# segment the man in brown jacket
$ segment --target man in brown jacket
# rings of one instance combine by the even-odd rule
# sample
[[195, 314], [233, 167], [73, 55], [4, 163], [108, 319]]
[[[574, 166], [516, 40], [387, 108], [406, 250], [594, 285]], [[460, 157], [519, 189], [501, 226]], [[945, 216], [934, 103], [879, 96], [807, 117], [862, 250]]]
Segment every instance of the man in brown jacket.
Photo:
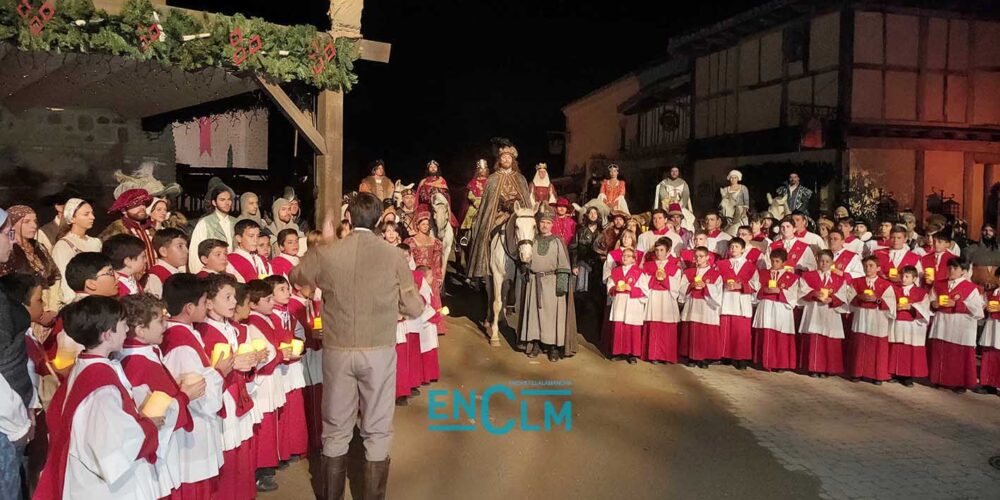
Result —
[[384, 499], [388, 474], [394, 408], [396, 365], [396, 325], [400, 314], [412, 317], [419, 316], [424, 307], [403, 252], [387, 243], [372, 231], [382, 213], [382, 202], [371, 193], [360, 193], [348, 206], [347, 215], [353, 230], [344, 239], [309, 249], [288, 277], [293, 284], [315, 286], [322, 290], [324, 301], [322, 316], [324, 326], [323, 353], [324, 390], [323, 401], [323, 454], [326, 458], [326, 499], [341, 500], [345, 487], [348, 450], [359, 411], [361, 415], [361, 434], [366, 448], [366, 462], [364, 470], [364, 500]]

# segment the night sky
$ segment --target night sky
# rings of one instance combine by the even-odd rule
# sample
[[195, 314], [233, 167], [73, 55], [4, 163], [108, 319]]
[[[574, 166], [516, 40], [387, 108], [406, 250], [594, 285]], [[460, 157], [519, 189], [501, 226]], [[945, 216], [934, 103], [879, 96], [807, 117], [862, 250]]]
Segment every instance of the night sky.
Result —
[[[345, 190], [352, 189], [373, 158], [385, 158], [390, 176], [410, 181], [418, 180], [428, 159], [437, 159], [453, 184], [469, 178], [476, 158], [490, 156], [490, 137], [507, 136], [519, 147], [521, 167], [526, 171], [538, 161], [548, 161], [546, 130], [565, 130], [562, 106], [646, 64], [666, 58], [668, 38], [720, 20], [758, 4], [762, 0], [741, 0], [686, 2], [650, 2], [646, 0], [587, 2], [564, 0], [415, 0], [365, 1], [362, 32], [366, 38], [393, 44], [390, 64], [359, 61], [356, 66], [360, 81], [345, 99]], [[268, 1], [223, 1], [169, 0], [170, 5], [227, 13], [240, 12], [283, 24], [310, 23], [328, 30], [327, 0]]]

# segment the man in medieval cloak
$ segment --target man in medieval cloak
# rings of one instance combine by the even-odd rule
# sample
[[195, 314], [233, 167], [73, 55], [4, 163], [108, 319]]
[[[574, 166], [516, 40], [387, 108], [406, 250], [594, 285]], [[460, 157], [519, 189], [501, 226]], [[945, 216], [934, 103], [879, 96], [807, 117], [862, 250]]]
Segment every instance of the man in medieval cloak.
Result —
[[[474, 278], [484, 278], [490, 276], [490, 242], [494, 229], [506, 222], [514, 209], [515, 201], [523, 207], [532, 207], [527, 180], [519, 171], [516, 160], [518, 152], [514, 146], [508, 145], [500, 148], [495, 171], [488, 177], [477, 217], [471, 231], [470, 246], [469, 277]], [[513, 273], [505, 273], [508, 277]]]

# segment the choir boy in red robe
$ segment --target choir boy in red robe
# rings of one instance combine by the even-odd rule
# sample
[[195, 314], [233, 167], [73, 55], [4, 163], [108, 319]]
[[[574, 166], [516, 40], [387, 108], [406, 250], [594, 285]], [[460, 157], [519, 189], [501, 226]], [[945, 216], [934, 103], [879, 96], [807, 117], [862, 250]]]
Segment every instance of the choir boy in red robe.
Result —
[[[289, 309], [292, 298], [291, 286], [283, 276], [270, 276], [263, 281], [273, 286], [274, 312], [271, 316], [272, 322], [279, 331], [282, 339], [279, 348], [293, 347], [290, 354], [279, 368], [282, 376], [286, 403], [278, 412], [278, 433], [282, 437], [279, 455], [283, 463], [305, 455], [308, 450], [308, 435], [304, 405], [305, 374], [302, 359], [306, 337], [305, 325], [292, 315]], [[299, 344], [298, 349], [293, 344]]]
[[922, 378], [928, 376], [927, 354], [925, 349], [927, 329], [931, 317], [930, 296], [919, 284], [921, 274], [916, 267], [906, 266], [901, 269], [902, 282], [896, 291], [896, 313], [891, 322], [891, 331], [889, 339], [889, 373], [905, 387], [913, 387], [912, 378]]
[[111, 261], [115, 272], [118, 288], [118, 296], [122, 297], [142, 292], [139, 281], [145, 271], [147, 265], [145, 247], [142, 241], [135, 236], [124, 234], [119, 234], [111, 237], [103, 243], [102, 251]]
[[838, 220], [838, 228], [843, 237], [843, 247], [860, 258], [865, 250], [865, 243], [855, 235], [855, 223], [853, 219], [849, 218], [842, 218]]
[[[988, 295], [985, 314], [986, 322], [982, 333], [978, 341], [982, 351], [980, 375], [980, 383], [982, 387], [977, 389], [976, 392], [985, 393], [997, 393], [997, 389], [1000, 385], [1000, 289], [995, 289]], [[994, 273], [996, 277], [1000, 278], [1000, 267]]]
[[277, 234], [277, 244], [280, 251], [279, 255], [273, 258], [270, 263], [272, 272], [276, 275], [287, 277], [290, 272], [299, 262], [298, 254], [300, 249], [298, 232], [294, 229], [284, 229]]
[[[784, 220], [779, 224], [780, 234], [780, 238], [774, 242], [769, 247], [769, 252], [773, 252], [780, 249], [784, 251], [786, 256], [783, 260], [786, 267], [799, 273], [807, 271], [815, 270], [817, 265], [814, 253], [810, 246], [795, 236], [795, 230], [792, 222], [788, 220]], [[770, 256], [767, 261], [771, 262]]]
[[199, 244], [198, 249], [199, 260], [204, 268], [196, 275], [201, 278], [205, 278], [212, 274], [227, 273], [229, 268], [228, 257], [228, 245], [225, 241], [216, 239], [206, 239]]
[[611, 351], [612, 359], [628, 358], [628, 364], [637, 364], [637, 358], [642, 354], [642, 328], [645, 316], [645, 306], [648, 299], [648, 277], [643, 274], [642, 268], [636, 265], [636, 251], [626, 247], [621, 251], [622, 265], [613, 269], [607, 282], [608, 294], [611, 299], [610, 316]]
[[176, 228], [165, 228], [156, 232], [152, 240], [158, 256], [154, 265], [149, 269], [143, 290], [159, 298], [163, 297], [163, 285], [170, 276], [186, 271], [188, 255], [188, 241], [186, 235]]
[[829, 250], [833, 253], [833, 262], [830, 268], [831, 273], [846, 279], [850, 282], [854, 278], [859, 277], [864, 275], [864, 271], [861, 261], [861, 256], [857, 253], [847, 247], [844, 235], [841, 231], [834, 229], [829, 232], [828, 237]]
[[[310, 449], [319, 449], [321, 445], [322, 423], [322, 392], [323, 387], [322, 352], [322, 325], [319, 312], [313, 300], [317, 290], [310, 286], [301, 286], [294, 289], [292, 299], [289, 303], [289, 311], [303, 327], [305, 332], [305, 348], [302, 360], [304, 370], [305, 386], [303, 394]], [[408, 395], [410, 391], [408, 387], [405, 391]], [[405, 330], [402, 334], [405, 343]], [[403, 354], [405, 360], [405, 350]]]
[[47, 412], [50, 445], [47, 458], [34, 495], [36, 499], [59, 499], [80, 500], [130, 498], [156, 499], [161, 496], [155, 468], [158, 446], [158, 427], [164, 425], [164, 418], [151, 419], [142, 415], [132, 397], [130, 385], [119, 363], [108, 358], [122, 350], [127, 330], [121, 305], [115, 298], [91, 296], [66, 306], [61, 312], [66, 334], [85, 348], [69, 373], [67, 381], [56, 392]]
[[721, 359], [723, 346], [720, 330], [720, 312], [722, 300], [722, 281], [718, 271], [709, 262], [710, 250], [705, 247], [697, 247], [695, 251], [695, 266], [684, 270], [680, 283], [680, 298], [684, 304], [681, 314], [680, 351], [689, 358], [689, 364], [693, 363], [702, 368], [707, 368], [711, 362]]
[[848, 280], [831, 272], [834, 264], [833, 253], [829, 250], [821, 250], [818, 254], [818, 270], [804, 273], [801, 280], [803, 312], [799, 328], [800, 341], [799, 366], [814, 377], [821, 377], [843, 373], [843, 348], [844, 332], [842, 315], [847, 313], [849, 300], [849, 287]]
[[900, 271], [903, 267], [910, 266], [919, 266], [921, 261], [920, 256], [910, 250], [907, 244], [907, 229], [903, 226], [896, 226], [890, 231], [889, 247], [875, 251], [874, 255], [878, 258], [881, 270], [880, 276], [897, 286], [901, 283]]
[[664, 236], [655, 241], [652, 250], [646, 254], [654, 257], [642, 264], [643, 271], [648, 278], [649, 288], [649, 299], [646, 305], [646, 314], [642, 332], [642, 359], [656, 364], [673, 363], [678, 362], [678, 326], [680, 315], [677, 302], [681, 275], [678, 265], [678, 261], [671, 253], [673, 244], [670, 238]]
[[[731, 361], [737, 369], [745, 370], [753, 356], [752, 327], [754, 287], [761, 251], [749, 246], [743, 238], [733, 238], [729, 244], [729, 258], [718, 262], [716, 267], [721, 276], [723, 284], [720, 317], [720, 331], [722, 346], [722, 358]], [[752, 237], [750, 230], [745, 231], [741, 228], [740, 232]]]
[[[758, 305], [754, 315], [752, 326], [754, 341], [754, 362], [766, 371], [779, 371], [796, 369], [797, 360], [795, 319], [793, 310], [800, 297], [800, 289], [799, 278], [787, 265], [785, 248], [772, 248], [769, 254], [770, 268], [758, 271], [754, 288], [759, 290], [757, 294]], [[811, 251], [805, 243], [795, 240], [795, 245], [802, 245], [811, 257]], [[783, 221], [781, 229], [791, 228], [791, 224]]]
[[947, 280], [937, 280], [932, 289], [931, 306], [935, 313], [929, 335], [929, 377], [932, 384], [953, 389], [956, 392], [963, 392], [968, 388], [977, 388], [976, 359], [976, 341], [978, 321], [984, 318], [985, 301], [977, 286], [965, 277], [971, 266], [966, 258], [958, 257], [948, 261], [948, 273]]
[[934, 251], [923, 256], [920, 260], [920, 268], [922, 271], [923, 277], [922, 281], [925, 288], [930, 289], [937, 280], [944, 280], [948, 279], [948, 262], [956, 256], [949, 251], [953, 245], [951, 227], [947, 227], [929, 236], [931, 238]]
[[[261, 419], [248, 390], [248, 384], [252, 384], [255, 376], [252, 372], [262, 355], [253, 351], [248, 340], [246, 330], [233, 321], [237, 310], [237, 287], [242, 285], [237, 283], [234, 277], [223, 273], [216, 273], [206, 278], [206, 314], [204, 322], [194, 324], [204, 343], [206, 355], [212, 356], [219, 345], [234, 356], [233, 370], [224, 376], [223, 408], [217, 413], [222, 420], [221, 438], [223, 453], [223, 462], [218, 478], [217, 499], [236, 500], [255, 497], [258, 487], [255, 474], [256, 464], [254, 442], [254, 427]], [[248, 346], [242, 354], [240, 346]]]
[[881, 277], [880, 259], [875, 256], [868, 256], [863, 261], [866, 276], [853, 279], [850, 290], [852, 319], [851, 330], [851, 338], [846, 366], [847, 372], [853, 381], [863, 379], [878, 386], [891, 377], [888, 369], [890, 320], [895, 315], [896, 301], [895, 290], [889, 281]]
[[[193, 325], [205, 321], [207, 313], [206, 285], [204, 281], [189, 273], [179, 273], [166, 279], [163, 286], [163, 297], [169, 317], [161, 349], [164, 364], [175, 379], [183, 380], [191, 374], [199, 374], [205, 382], [205, 395], [189, 404], [192, 421], [192, 429], [176, 434], [175, 439], [180, 446], [181, 469], [177, 478], [182, 485], [172, 493], [171, 500], [208, 500], [213, 498], [218, 487], [218, 474], [223, 464], [222, 423], [219, 413], [224, 403], [225, 378], [233, 371], [235, 358], [227, 347], [217, 356], [206, 352], [204, 340]], [[213, 366], [212, 357], [217, 358]]]
[[246, 283], [256, 279], [263, 279], [270, 275], [270, 268], [257, 252], [257, 242], [261, 227], [254, 221], [249, 219], [243, 219], [236, 223], [234, 228], [235, 250], [227, 255], [229, 264], [228, 272], [236, 277], [239, 282]]
[[160, 488], [160, 497], [166, 497], [180, 487], [181, 459], [182, 450], [179, 435], [193, 430], [193, 421], [190, 408], [191, 404], [204, 396], [207, 383], [201, 374], [186, 374], [177, 381], [163, 364], [160, 346], [163, 341], [165, 328], [163, 314], [164, 304], [153, 296], [143, 293], [121, 298], [128, 330], [123, 349], [116, 356], [120, 361], [125, 374], [132, 387], [133, 400], [144, 401], [155, 392], [161, 392], [172, 398], [166, 413], [165, 422], [158, 432], [159, 447], [156, 467]]
[[701, 247], [709, 249], [708, 262], [709, 266], [714, 266], [718, 257], [714, 251], [709, 246], [708, 234], [703, 231], [697, 231], [691, 239], [690, 248], [680, 250], [680, 259], [685, 269], [696, 267], [696, 248]]

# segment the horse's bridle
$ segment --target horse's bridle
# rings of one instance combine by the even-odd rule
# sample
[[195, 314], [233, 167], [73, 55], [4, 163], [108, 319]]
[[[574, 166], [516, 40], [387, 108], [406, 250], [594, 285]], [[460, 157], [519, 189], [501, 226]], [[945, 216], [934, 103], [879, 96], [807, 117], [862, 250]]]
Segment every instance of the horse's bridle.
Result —
[[[504, 225], [505, 228], [503, 232], [506, 233], [506, 227], [509, 224], [514, 224], [515, 234], [516, 236], [516, 221], [519, 219], [534, 219], [534, 214], [528, 215], [518, 215], [513, 212]], [[520, 248], [521, 245], [529, 245], [533, 243], [533, 240], [529, 239], [523, 239], [517, 241], [515, 248]], [[505, 254], [510, 258], [516, 262], [520, 256], [511, 255], [506, 244], [503, 245]], [[506, 242], [506, 234], [504, 236]]]

